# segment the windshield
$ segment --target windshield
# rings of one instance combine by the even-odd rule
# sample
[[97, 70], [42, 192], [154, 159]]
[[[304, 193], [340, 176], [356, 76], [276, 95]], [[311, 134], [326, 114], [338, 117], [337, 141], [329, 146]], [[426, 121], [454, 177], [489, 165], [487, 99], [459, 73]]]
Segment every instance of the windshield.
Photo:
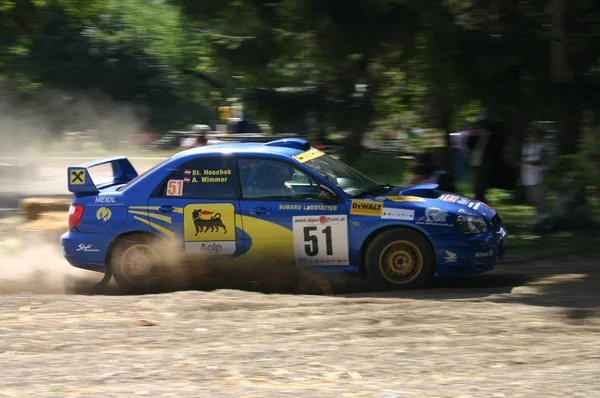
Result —
[[325, 154], [304, 162], [304, 164], [335, 185], [351, 196], [356, 197], [367, 195], [376, 195], [385, 193], [389, 188], [376, 182], [354, 169], [329, 155]]

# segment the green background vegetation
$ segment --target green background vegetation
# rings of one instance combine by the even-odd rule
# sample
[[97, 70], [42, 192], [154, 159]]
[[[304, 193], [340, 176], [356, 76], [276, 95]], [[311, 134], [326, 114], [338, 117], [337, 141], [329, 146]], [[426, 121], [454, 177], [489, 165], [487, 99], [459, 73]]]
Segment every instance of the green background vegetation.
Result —
[[[269, 123], [275, 132], [306, 127], [314, 144], [323, 140], [327, 134], [344, 132], [342, 158], [388, 182], [403, 171], [403, 163], [377, 156], [366, 160], [360, 142], [365, 133], [377, 129], [383, 132], [414, 127], [438, 128], [450, 134], [481, 108], [491, 109], [493, 117], [503, 121], [509, 140], [509, 154], [516, 164], [527, 123], [537, 120], [556, 120], [556, 138], [560, 156], [551, 185], [559, 196], [588, 187], [599, 187], [597, 165], [600, 151], [598, 130], [593, 122], [600, 101], [600, 3], [587, 0], [524, 1], [520, 0], [64, 0], [0, 0], [0, 107], [9, 103], [15, 112], [3, 108], [2, 117], [9, 113], [19, 121], [37, 122], [54, 134], [75, 130], [97, 129], [107, 136], [108, 150], [117, 149], [119, 133], [154, 132], [189, 128], [193, 123], [217, 124], [219, 107], [238, 99], [255, 121]], [[571, 210], [584, 214], [591, 213], [572, 196], [554, 218], [567, 219]], [[450, 169], [448, 154], [440, 159]], [[578, 146], [585, 137], [584, 152]]]

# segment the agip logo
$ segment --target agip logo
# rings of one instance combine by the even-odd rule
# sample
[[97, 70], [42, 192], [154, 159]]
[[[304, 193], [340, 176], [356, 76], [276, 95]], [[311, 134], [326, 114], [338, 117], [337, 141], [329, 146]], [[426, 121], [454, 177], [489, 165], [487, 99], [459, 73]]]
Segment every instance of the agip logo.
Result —
[[96, 213], [96, 217], [98, 220], [107, 221], [111, 218], [112, 214], [112, 212], [109, 208], [103, 207], [102, 207], [98, 209]]

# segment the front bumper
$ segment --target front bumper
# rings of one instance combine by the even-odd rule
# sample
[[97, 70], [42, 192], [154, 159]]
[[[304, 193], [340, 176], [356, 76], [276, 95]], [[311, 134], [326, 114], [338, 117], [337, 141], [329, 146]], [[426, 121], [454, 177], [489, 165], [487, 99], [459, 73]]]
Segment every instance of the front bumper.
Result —
[[71, 265], [75, 267], [93, 271], [104, 272], [106, 257], [110, 241], [105, 235], [95, 234], [81, 233], [75, 230], [71, 230], [61, 236], [61, 244], [64, 257]]
[[496, 222], [492, 232], [474, 237], [458, 239], [451, 241], [438, 242], [435, 249], [438, 276], [461, 276], [472, 275], [489, 271], [504, 260], [506, 253], [508, 234], [504, 226], [501, 222]]

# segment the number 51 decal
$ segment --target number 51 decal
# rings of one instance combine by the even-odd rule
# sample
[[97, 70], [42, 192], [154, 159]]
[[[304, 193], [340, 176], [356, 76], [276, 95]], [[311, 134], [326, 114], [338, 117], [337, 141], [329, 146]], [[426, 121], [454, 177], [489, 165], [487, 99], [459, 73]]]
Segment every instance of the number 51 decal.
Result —
[[[305, 252], [307, 256], [313, 257], [319, 255], [319, 237], [314, 233], [318, 231], [318, 227], [314, 226], [305, 226], [304, 229], [304, 241], [308, 243], [305, 246]], [[326, 249], [326, 256], [332, 256], [333, 254], [332, 240], [331, 233], [332, 227], [328, 226], [321, 230], [324, 235], [324, 241]]]
[[310, 265], [349, 265], [348, 254], [348, 238], [347, 215], [332, 215], [330, 216], [301, 216], [293, 217], [293, 228], [295, 259], [297, 264]]
[[166, 191], [167, 196], [182, 196], [183, 186], [183, 180], [169, 180], [167, 186], [167, 193]]

